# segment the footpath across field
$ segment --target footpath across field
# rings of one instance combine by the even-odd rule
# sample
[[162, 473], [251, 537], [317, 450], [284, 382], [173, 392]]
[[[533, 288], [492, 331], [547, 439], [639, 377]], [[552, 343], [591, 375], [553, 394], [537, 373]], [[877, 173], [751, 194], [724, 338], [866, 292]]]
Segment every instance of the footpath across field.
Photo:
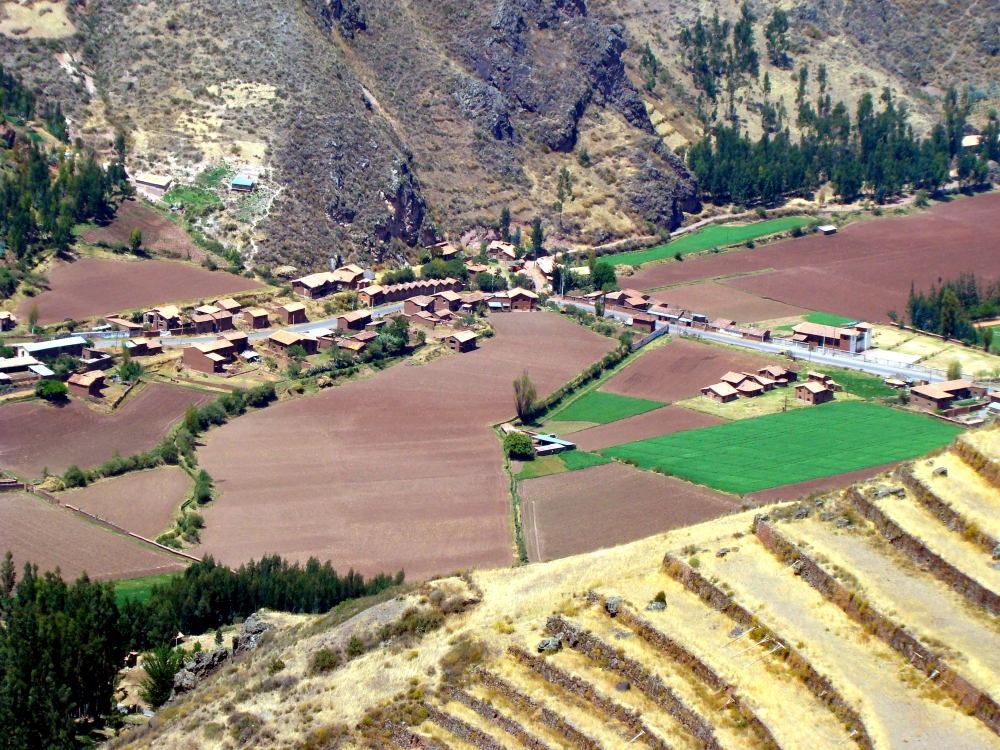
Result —
[[634, 462], [642, 469], [656, 470], [724, 491], [741, 494], [877, 466], [910, 458], [945, 445], [962, 431], [957, 427], [928, 417], [863, 402], [842, 402], [673, 434], [612, 447], [600, 452], [607, 456]]

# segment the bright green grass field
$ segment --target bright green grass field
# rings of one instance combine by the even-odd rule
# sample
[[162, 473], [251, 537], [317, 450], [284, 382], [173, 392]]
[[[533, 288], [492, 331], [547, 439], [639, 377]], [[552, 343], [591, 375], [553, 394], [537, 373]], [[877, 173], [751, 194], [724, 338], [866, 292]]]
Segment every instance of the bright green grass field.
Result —
[[554, 421], [582, 421], [603, 424], [612, 422], [656, 409], [665, 405], [660, 402], [619, 395], [593, 390], [572, 403], [568, 407], [554, 415]]
[[114, 581], [117, 604], [121, 605], [128, 597], [141, 601], [146, 601], [151, 595], [153, 586], [163, 586], [169, 583], [171, 579], [181, 573], [174, 573]]
[[605, 449], [602, 453], [615, 458], [633, 460], [643, 469], [657, 469], [694, 482], [731, 493], [746, 494], [765, 489], [868, 468], [914, 457], [947, 444], [962, 430], [951, 425], [928, 417], [868, 403], [855, 401], [824, 405], [673, 434]]
[[579, 450], [572, 450], [554, 455], [536, 458], [532, 461], [525, 462], [520, 472], [515, 477], [520, 480], [530, 479], [570, 471], [574, 471], [612, 462], [607, 458], [600, 455]]
[[710, 225], [698, 232], [685, 235], [664, 245], [641, 251], [602, 256], [602, 260], [607, 260], [614, 264], [629, 264], [635, 266], [648, 262], [673, 257], [678, 251], [683, 255], [713, 248], [743, 243], [749, 240], [789, 230], [797, 226], [805, 226], [813, 220], [808, 217], [792, 216], [744, 225]]
[[180, 204], [188, 207], [199, 208], [220, 203], [219, 199], [215, 194], [197, 187], [183, 185], [172, 187], [164, 196], [162, 201], [169, 204]]
[[[852, 319], [837, 315], [821, 312], [811, 312], [804, 318], [811, 323], [839, 327], [844, 326], [846, 323], [853, 322]], [[793, 330], [793, 325], [784, 325], [779, 327], [775, 330]]]

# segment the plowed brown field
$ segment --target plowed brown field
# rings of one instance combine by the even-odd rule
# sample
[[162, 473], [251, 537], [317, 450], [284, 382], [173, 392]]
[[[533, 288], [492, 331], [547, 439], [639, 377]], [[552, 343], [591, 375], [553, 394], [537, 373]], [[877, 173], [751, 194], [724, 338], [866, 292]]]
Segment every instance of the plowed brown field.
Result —
[[996, 262], [996, 241], [989, 229], [1000, 221], [1000, 194], [993, 193], [934, 206], [927, 212], [910, 217], [874, 219], [851, 225], [832, 236], [816, 235], [757, 248], [656, 266], [642, 271], [629, 279], [629, 286], [643, 290], [699, 280], [775, 269], [773, 273], [724, 280], [724, 284], [796, 306], [885, 323], [888, 309], [904, 310], [912, 281], [918, 289], [927, 289], [940, 278], [973, 270], [982, 281], [991, 282], [1000, 277], [1000, 269]]
[[124, 457], [154, 447], [165, 435], [170, 426], [182, 418], [188, 404], [203, 405], [214, 398], [211, 394], [181, 387], [156, 383], [147, 385], [112, 415], [99, 414], [74, 399], [61, 406], [32, 402], [0, 405], [0, 468], [10, 469], [26, 478], [40, 478], [45, 466], [52, 473], [61, 474], [71, 465], [90, 468], [111, 458], [117, 449]]
[[526, 368], [542, 397], [612, 349], [615, 343], [550, 313], [514, 313], [492, 316], [497, 335], [470, 353], [445, 357], [423, 366], [398, 365], [373, 377], [255, 412], [207, 434], [207, 445], [199, 451], [201, 463], [216, 480], [222, 495], [205, 511], [206, 527], [201, 550], [232, 566], [270, 552], [303, 562], [310, 556], [331, 561], [338, 570], [352, 567], [367, 574], [402, 569], [414, 577], [471, 567], [509, 564], [512, 558], [509, 530], [509, 493], [500, 446], [489, 425], [513, 415], [512, 380]]
[[44, 325], [68, 319], [80, 319], [111, 314], [135, 308], [143, 308], [175, 301], [222, 296], [262, 287], [258, 282], [221, 271], [213, 272], [177, 261], [149, 260], [133, 262], [86, 257], [71, 263], [60, 263], [47, 274], [50, 289], [25, 301], [17, 308], [17, 315], [26, 321], [31, 304], [38, 304], [39, 323]]
[[85, 230], [81, 236], [87, 241], [93, 243], [100, 241], [111, 243], [127, 244], [132, 230], [136, 228], [142, 230], [143, 245], [150, 250], [171, 253], [176, 253], [182, 258], [188, 258], [199, 261], [206, 257], [206, 251], [196, 245], [182, 229], [163, 216], [138, 201], [124, 201], [116, 213], [116, 217], [109, 225]]
[[755, 371], [763, 366], [774, 364], [775, 360], [751, 353], [683, 339], [679, 339], [639, 357], [601, 386], [600, 391], [664, 402], [672, 402], [698, 395], [703, 387], [714, 384], [728, 371]]
[[703, 282], [656, 292], [651, 295], [654, 300], [679, 308], [705, 314], [711, 319], [722, 317], [734, 320], [742, 324], [806, 314], [807, 310], [751, 294], [714, 282]]
[[594, 451], [611, 446], [677, 432], [721, 424], [727, 421], [717, 417], [677, 406], [667, 406], [658, 409], [604, 425], [600, 425], [574, 433], [568, 438], [577, 444], [580, 449], [587, 451]]
[[636, 469], [620, 463], [613, 463], [524, 481], [518, 485], [524, 508], [524, 529], [529, 558], [535, 562], [588, 552], [637, 540], [676, 527], [693, 524], [739, 509], [740, 503], [735, 497], [669, 477]]
[[153, 539], [169, 525], [174, 511], [183, 500], [191, 481], [188, 475], [179, 467], [161, 467], [151, 471], [138, 472], [102, 481], [84, 488], [60, 494], [60, 502], [74, 506], [115, 524], [127, 530]]
[[818, 479], [771, 488], [750, 494], [746, 496], [758, 502], [766, 503], [798, 499], [816, 491], [821, 492], [842, 488], [854, 482], [863, 481], [883, 472], [894, 468], [898, 464], [887, 464], [857, 471], [844, 473]]
[[22, 493], [2, 493], [0, 497], [0, 555], [12, 550], [16, 570], [20, 572], [26, 562], [37, 563], [40, 571], [50, 571], [59, 567], [65, 580], [74, 580], [85, 570], [92, 579], [111, 580], [160, 574], [183, 570], [186, 566], [170, 555], [86, 521], [67, 510]]

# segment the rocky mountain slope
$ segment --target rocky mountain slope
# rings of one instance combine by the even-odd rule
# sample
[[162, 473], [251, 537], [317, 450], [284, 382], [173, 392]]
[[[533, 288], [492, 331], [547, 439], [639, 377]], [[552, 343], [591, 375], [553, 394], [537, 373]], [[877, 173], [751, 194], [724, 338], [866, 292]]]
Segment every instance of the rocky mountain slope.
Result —
[[[505, 205], [521, 223], [541, 215], [550, 237], [573, 243], [593, 244], [672, 229], [698, 207], [697, 186], [676, 153], [701, 136], [705, 125], [696, 117], [698, 95], [684, 61], [678, 34], [700, 13], [736, 20], [739, 3], [679, 0], [201, 0], [149, 2], [94, 0], [65, 7], [74, 37], [44, 19], [55, 17], [48, 3], [29, 4], [36, 26], [0, 26], [0, 53], [7, 68], [25, 76], [41, 94], [62, 99], [76, 134], [108, 148], [119, 125], [129, 134], [130, 169], [169, 172], [182, 181], [218, 164], [261, 172], [267, 201], [203, 222], [202, 230], [260, 262], [318, 269], [339, 256], [377, 263], [404, 260], [417, 244], [493, 223]], [[973, 86], [988, 104], [998, 59], [997, 1], [948, 3], [932, 12], [906, 0], [866, 3], [818, 0], [791, 3], [790, 62], [779, 69], [766, 60], [763, 26], [776, 5], [752, 1], [762, 73], [739, 90], [737, 112], [751, 131], [759, 132], [759, 108], [766, 97], [793, 110], [799, 67], [827, 65], [831, 97], [853, 103], [861, 93], [890, 85], [908, 103], [918, 129], [935, 116], [934, 93], [952, 83]], [[654, 76], [642, 60], [647, 46], [658, 62]], [[763, 74], [768, 73], [773, 91], [762, 93]]]

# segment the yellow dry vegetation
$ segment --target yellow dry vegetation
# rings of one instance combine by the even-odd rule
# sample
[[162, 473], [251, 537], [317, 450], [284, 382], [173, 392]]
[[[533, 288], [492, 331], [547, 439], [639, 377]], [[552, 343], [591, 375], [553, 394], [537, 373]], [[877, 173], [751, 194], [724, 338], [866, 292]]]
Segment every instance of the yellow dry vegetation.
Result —
[[980, 379], [986, 379], [1000, 371], [1000, 357], [982, 351], [953, 340], [947, 341], [908, 330], [902, 330], [891, 326], [875, 325], [873, 331], [873, 344], [876, 348], [920, 357], [919, 364], [936, 369], [947, 370], [952, 363], [957, 362], [960, 366], [964, 376]]
[[977, 450], [989, 459], [996, 460], [1000, 460], [1000, 428], [995, 427], [966, 432], [958, 438]]
[[2, 16], [0, 23], [0, 34], [14, 38], [66, 38], [76, 33], [76, 29], [67, 16], [66, 3], [43, 0], [28, 4], [14, 2], [5, 2], [0, 9]]
[[[948, 452], [929, 460], [913, 462], [912, 469], [914, 476], [959, 514], [995, 539], [1000, 540], [1000, 491], [970, 467], [954, 453]], [[942, 468], [948, 471], [946, 475], [935, 475], [934, 472]]]
[[[756, 398], [741, 397], [729, 403], [719, 403], [702, 396], [697, 396], [677, 402], [675, 405], [730, 420], [739, 420], [757, 417], [775, 413], [809, 407], [810, 405], [796, 399], [794, 389], [790, 387], [772, 389]], [[858, 398], [844, 392], [838, 392], [835, 400], [855, 400]]]

